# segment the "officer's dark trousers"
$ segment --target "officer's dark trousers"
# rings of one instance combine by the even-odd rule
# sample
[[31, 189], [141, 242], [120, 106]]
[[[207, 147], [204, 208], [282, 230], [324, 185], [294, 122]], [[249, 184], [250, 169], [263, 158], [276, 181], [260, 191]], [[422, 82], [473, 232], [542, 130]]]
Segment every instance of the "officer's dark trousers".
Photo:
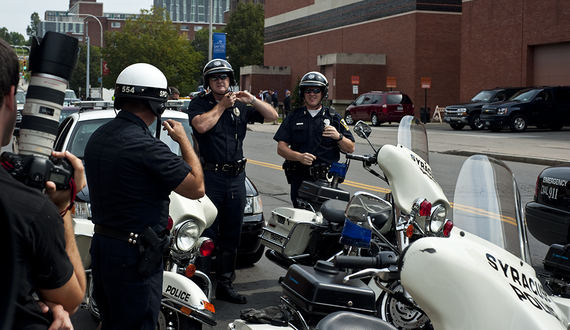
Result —
[[315, 181], [313, 177], [312, 176], [308, 174], [304, 175], [298, 174], [294, 174], [296, 175], [293, 175], [290, 181], [291, 189], [290, 193], [292, 202], [294, 207], [297, 208], [299, 207], [297, 200], [299, 193], [298, 195], [299, 188], [300, 188], [303, 181]]
[[229, 251], [236, 251], [240, 243], [241, 229], [242, 225], [246, 194], [245, 185], [245, 172], [233, 177], [229, 172], [217, 172], [206, 170], [204, 174], [206, 194], [213, 203], [217, 207], [218, 213], [216, 220], [202, 235], [211, 238], [214, 242], [218, 250]]
[[103, 235], [95, 234], [91, 244], [92, 270], [94, 285], [94, 297], [98, 307], [103, 325], [102, 330], [115, 329], [155, 329], [157, 322], [162, 292], [163, 269], [161, 264], [149, 278], [143, 278], [137, 271], [140, 257], [139, 246], [120, 241]]

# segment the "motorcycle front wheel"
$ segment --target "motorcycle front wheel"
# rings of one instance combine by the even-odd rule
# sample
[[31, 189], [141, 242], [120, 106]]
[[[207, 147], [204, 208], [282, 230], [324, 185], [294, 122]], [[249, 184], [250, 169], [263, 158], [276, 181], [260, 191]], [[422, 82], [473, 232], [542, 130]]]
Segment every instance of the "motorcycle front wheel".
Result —
[[156, 330], [202, 330], [202, 323], [198, 322], [178, 313], [167, 307], [161, 306], [158, 317], [158, 320]]
[[[387, 294], [384, 290], [381, 294], [377, 302], [377, 314], [376, 316], [391, 324], [398, 329], [403, 330], [433, 330], [429, 318], [423, 313], [410, 307], [394, 298], [391, 294]], [[392, 291], [401, 293], [403, 292], [403, 288], [399, 281], [396, 281], [387, 287]]]

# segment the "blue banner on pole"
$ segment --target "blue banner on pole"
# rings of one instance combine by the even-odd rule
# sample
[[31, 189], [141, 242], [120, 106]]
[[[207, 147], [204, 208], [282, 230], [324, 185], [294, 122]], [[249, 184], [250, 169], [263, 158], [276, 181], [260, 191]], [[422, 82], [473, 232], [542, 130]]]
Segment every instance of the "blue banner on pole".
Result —
[[226, 60], [226, 34], [224, 33], [213, 33], [213, 47], [212, 58], [215, 59], [221, 59]]

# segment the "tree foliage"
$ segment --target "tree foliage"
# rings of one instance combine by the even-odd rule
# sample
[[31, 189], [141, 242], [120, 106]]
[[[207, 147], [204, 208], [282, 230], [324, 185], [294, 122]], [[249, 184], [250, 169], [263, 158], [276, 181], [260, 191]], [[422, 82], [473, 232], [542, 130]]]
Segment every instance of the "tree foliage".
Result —
[[105, 39], [106, 47], [103, 51], [104, 59], [108, 64], [110, 75], [104, 77], [104, 87], [113, 88], [117, 77], [123, 69], [132, 64], [142, 62], [154, 65], [164, 73], [170, 86], [176, 86], [180, 91], [182, 95], [186, 95], [195, 89], [195, 83], [200, 75], [199, 64], [202, 60], [202, 55], [195, 51], [189, 41], [179, 35], [177, 28], [173, 26], [171, 21], [163, 8], [159, 7], [152, 7], [150, 11], [143, 9], [139, 17], [135, 19], [127, 19], [123, 31], [119, 33], [105, 32]]
[[11, 32], [5, 27], [1, 28], [0, 29], [0, 38], [4, 40], [10, 44], [11, 45], [19, 45], [21, 46], [26, 44], [26, 40], [24, 36], [21, 34], [17, 32]]
[[236, 73], [236, 79], [239, 79], [239, 68], [243, 66], [254, 65], [263, 65], [264, 53], [263, 49], [264, 45], [264, 9], [262, 4], [253, 4], [250, 0], [246, 3], [238, 2], [237, 8], [231, 15], [228, 23], [224, 30], [226, 33], [227, 45], [226, 52], [228, 60]]
[[26, 28], [26, 32], [30, 40], [34, 35], [35, 37], [37, 34], [38, 29], [38, 25], [41, 21], [41, 20], [37, 12], [35, 12], [31, 15], [30, 20], [30, 25]]
[[[72, 77], [69, 82], [70, 89], [74, 90], [77, 96], [85, 95], [86, 89], [87, 55], [87, 44], [79, 44], [79, 53], [76, 67]], [[100, 47], [90, 46], [90, 50], [89, 81], [91, 89], [99, 89], [100, 85], [99, 78], [101, 74], [100, 61]]]

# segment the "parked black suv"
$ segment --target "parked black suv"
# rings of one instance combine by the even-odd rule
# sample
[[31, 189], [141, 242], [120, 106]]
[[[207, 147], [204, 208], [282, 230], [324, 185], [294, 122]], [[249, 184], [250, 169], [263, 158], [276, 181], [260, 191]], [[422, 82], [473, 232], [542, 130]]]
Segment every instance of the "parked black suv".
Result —
[[443, 117], [443, 121], [450, 124], [451, 128], [455, 130], [460, 130], [468, 124], [472, 130], [480, 130], [484, 128], [483, 124], [480, 120], [481, 109], [483, 105], [493, 102], [505, 101], [523, 88], [521, 87], [517, 88], [500, 88], [489, 90], [483, 90], [478, 93], [468, 102], [449, 106], [445, 108], [445, 113]]
[[522, 132], [526, 130], [528, 126], [536, 126], [539, 128], [549, 128], [553, 130], [559, 130], [566, 125], [570, 125], [570, 87], [566, 86], [564, 87], [549, 87], [527, 88], [520, 91], [507, 101], [488, 104], [482, 107], [481, 120], [490, 130], [496, 132], [507, 126], [514, 132]]

